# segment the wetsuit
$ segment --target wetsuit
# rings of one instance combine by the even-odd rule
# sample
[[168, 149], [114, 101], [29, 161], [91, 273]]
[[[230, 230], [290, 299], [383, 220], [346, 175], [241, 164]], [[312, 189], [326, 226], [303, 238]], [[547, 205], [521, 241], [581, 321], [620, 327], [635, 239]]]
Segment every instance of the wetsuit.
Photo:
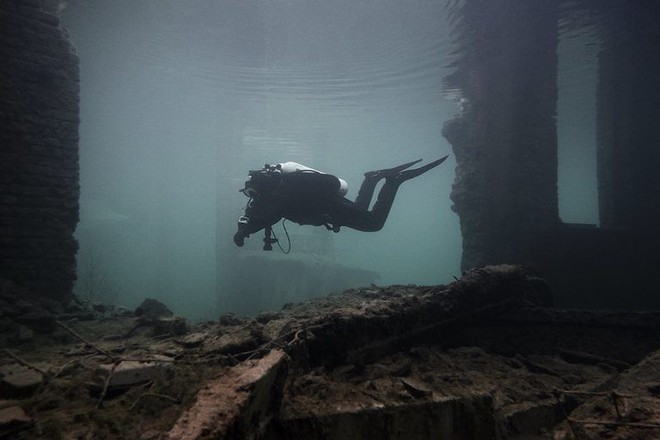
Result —
[[[400, 184], [427, 171], [443, 162], [447, 156], [417, 169], [402, 171], [420, 161], [413, 162], [390, 169], [365, 173], [365, 177], [355, 201], [350, 201], [340, 193], [341, 182], [337, 177], [310, 169], [281, 174], [278, 170], [266, 170], [250, 173], [250, 179], [242, 191], [251, 197], [246, 208], [244, 216], [239, 219], [238, 228], [233, 240], [237, 246], [243, 246], [245, 237], [262, 229], [267, 228], [284, 218], [302, 225], [324, 226], [337, 232], [342, 225], [360, 231], [371, 232], [380, 230], [386, 221]], [[378, 195], [376, 203], [370, 211], [369, 208], [377, 183], [384, 178], [385, 182]]]

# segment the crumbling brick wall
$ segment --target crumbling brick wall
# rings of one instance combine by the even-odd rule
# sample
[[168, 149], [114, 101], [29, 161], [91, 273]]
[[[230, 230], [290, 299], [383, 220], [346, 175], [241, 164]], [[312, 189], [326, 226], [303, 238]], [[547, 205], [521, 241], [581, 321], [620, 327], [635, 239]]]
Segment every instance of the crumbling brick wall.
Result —
[[459, 56], [455, 63], [457, 71], [448, 78], [449, 85], [460, 89], [464, 98], [462, 114], [445, 124], [443, 133], [452, 145], [457, 163], [456, 176], [451, 195], [454, 211], [459, 215], [463, 239], [462, 267], [466, 269], [487, 264], [526, 262], [529, 244], [537, 234], [556, 228], [559, 223], [557, 185], [557, 143], [555, 119], [557, 92], [556, 80], [557, 64], [557, 4], [543, 0], [470, 0], [462, 3], [457, 22]]
[[73, 234], [78, 221], [79, 171], [78, 158], [79, 93], [79, 64], [75, 50], [64, 31], [54, 10], [55, 2], [41, 0], [1, 0], [0, 5], [0, 110], [0, 276], [48, 297], [64, 300], [70, 296], [75, 278], [75, 259], [77, 244]]

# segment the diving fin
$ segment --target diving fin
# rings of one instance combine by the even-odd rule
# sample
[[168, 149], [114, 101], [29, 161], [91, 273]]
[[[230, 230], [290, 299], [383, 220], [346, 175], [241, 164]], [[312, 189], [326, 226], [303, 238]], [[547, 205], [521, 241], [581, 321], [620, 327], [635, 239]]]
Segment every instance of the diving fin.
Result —
[[423, 166], [416, 169], [401, 171], [400, 172], [390, 176], [389, 177], [396, 181], [400, 183], [408, 180], [418, 176], [434, 168], [442, 163], [446, 160], [448, 156], [445, 156], [435, 161]]
[[367, 172], [364, 174], [366, 178], [374, 178], [379, 179], [395, 175], [400, 172], [421, 161], [422, 159], [414, 161], [397, 166], [389, 169], [385, 169]]

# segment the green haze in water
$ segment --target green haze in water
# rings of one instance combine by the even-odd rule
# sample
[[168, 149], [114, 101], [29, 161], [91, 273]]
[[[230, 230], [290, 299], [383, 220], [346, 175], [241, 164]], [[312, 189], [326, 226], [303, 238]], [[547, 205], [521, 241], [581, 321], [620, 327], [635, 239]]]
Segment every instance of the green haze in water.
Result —
[[[81, 59], [81, 220], [76, 234], [80, 242], [78, 294], [82, 297], [134, 307], [147, 297], [157, 298], [178, 314], [195, 319], [213, 319], [225, 312], [252, 312], [327, 293], [320, 278], [328, 264], [377, 273], [376, 284], [447, 284], [460, 274], [461, 240], [459, 223], [449, 200], [455, 165], [453, 155], [437, 169], [402, 185], [384, 229], [372, 234], [343, 229], [338, 235], [323, 229], [287, 223], [294, 251], [287, 257], [276, 249], [267, 255], [261, 250], [261, 234], [253, 235], [244, 249], [234, 248], [232, 236], [247, 199], [238, 192], [249, 171], [268, 163], [295, 161], [338, 176], [350, 182], [348, 197], [354, 200], [364, 172], [423, 158], [428, 161], [451, 153], [451, 147], [441, 134], [442, 123], [460, 113], [458, 93], [444, 90], [442, 78], [450, 72], [451, 37], [444, 1], [271, 1], [75, 0], [61, 14]], [[592, 77], [570, 69], [574, 58], [560, 56], [561, 76], [580, 93], [560, 94], [559, 113], [560, 155], [569, 165], [560, 165], [560, 194], [564, 221], [595, 223], [592, 176], [596, 174], [589, 142], [578, 157], [571, 144], [592, 136], [592, 90], [583, 84]], [[263, 264], [272, 260], [306, 261], [303, 270], [269, 272]], [[265, 288], [233, 302], [229, 296], [245, 296], [245, 285], [257, 281]], [[570, 54], [583, 43], [574, 39], [561, 47]], [[242, 275], [230, 283], [225, 268]], [[285, 233], [279, 225], [274, 229], [286, 246]], [[574, 112], [584, 115], [583, 122], [575, 123]]]

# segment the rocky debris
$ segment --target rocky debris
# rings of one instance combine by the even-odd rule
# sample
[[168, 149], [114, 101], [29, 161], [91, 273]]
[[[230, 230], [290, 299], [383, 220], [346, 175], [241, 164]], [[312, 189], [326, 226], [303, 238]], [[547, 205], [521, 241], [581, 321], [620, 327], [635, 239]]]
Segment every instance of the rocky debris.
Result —
[[191, 440], [211, 438], [236, 439], [253, 439], [262, 438], [273, 418], [277, 416], [281, 395], [277, 390], [281, 389], [286, 376], [287, 356], [282, 350], [274, 350], [260, 360], [247, 361], [226, 371], [218, 378], [207, 383], [199, 393], [193, 406], [180, 417], [165, 438], [171, 440]]
[[2, 332], [8, 338], [2, 342], [10, 343], [15, 342], [15, 337], [19, 333], [21, 328], [26, 327], [34, 331], [41, 333], [46, 333], [52, 331], [55, 327], [56, 316], [62, 312], [62, 306], [57, 302], [42, 296], [37, 295], [33, 292], [6, 279], [0, 277], [0, 320], [4, 320], [4, 325], [6, 332]]
[[[597, 367], [570, 364], [555, 356], [529, 356], [530, 360], [558, 373], [549, 375], [532, 371], [522, 363], [509, 357], [485, 352], [477, 347], [463, 347], [449, 350], [423, 345], [405, 353], [392, 354], [362, 368], [339, 368], [330, 373], [321, 368], [289, 378], [285, 393], [280, 421], [283, 438], [309, 438], [311, 433], [322, 439], [341, 439], [345, 423], [350, 423], [356, 431], [352, 438], [371, 438], [365, 433], [379, 433], [377, 438], [390, 439], [404, 438], [396, 435], [404, 431], [412, 439], [433, 438], [471, 438], [478, 439], [511, 438], [516, 435], [537, 434], [539, 430], [551, 428], [564, 417], [553, 393], [555, 389], [582, 391], [597, 389], [617, 373], [604, 371]], [[582, 377], [580, 384], [566, 385], [562, 378], [569, 375]], [[429, 414], [443, 415], [443, 421], [436, 425]], [[561, 412], [562, 417], [554, 417]]]
[[160, 440], [163, 435], [163, 431], [155, 430], [150, 430], [145, 432], [140, 435], [139, 440]]
[[490, 318], [506, 312], [530, 305], [543, 306], [549, 303], [547, 287], [539, 279], [526, 269], [515, 266], [488, 267], [467, 271], [460, 280], [450, 285], [425, 288], [410, 287], [395, 297], [384, 291], [374, 297], [379, 292], [369, 291], [369, 300], [363, 300], [359, 306], [335, 309], [325, 316], [319, 316], [307, 320], [306, 324], [316, 340], [308, 347], [310, 362], [314, 365], [329, 365], [345, 363], [362, 363], [397, 350], [403, 346], [418, 345], [420, 341], [433, 340], [453, 326]]
[[140, 321], [144, 322], [148, 322], [156, 320], [160, 318], [173, 316], [173, 314], [166, 305], [154, 299], [147, 298], [143, 301], [140, 306], [137, 307], [135, 311], [135, 315]]
[[125, 307], [113, 305], [82, 301], [75, 296], [65, 307], [63, 313], [58, 316], [59, 321], [69, 321], [73, 320], [84, 321], [88, 321], [110, 319], [115, 319], [134, 316], [133, 312]]
[[98, 376], [107, 388], [124, 388], [147, 382], [154, 379], [157, 375], [160, 368], [165, 368], [171, 365], [174, 359], [162, 355], [154, 356], [153, 360], [144, 361], [128, 360], [123, 360], [115, 364], [103, 364], [99, 365], [96, 371]]
[[[10, 347], [15, 346], [23, 346], [36, 343], [35, 340], [55, 333], [59, 322], [119, 320], [134, 314], [124, 307], [82, 301], [74, 296], [68, 304], [64, 305], [52, 300], [36, 294], [6, 279], [0, 278], [0, 346]], [[177, 322], [176, 328], [181, 328], [180, 322]]]
[[230, 355], [238, 355], [239, 357], [243, 354], [250, 355], [261, 346], [267, 343], [268, 340], [264, 334], [261, 326], [252, 321], [248, 325], [224, 327], [218, 332], [210, 334], [204, 341], [201, 348], [203, 352], [213, 354], [211, 353]]
[[15, 405], [4, 408], [0, 408], [0, 437], [4, 437], [10, 434], [28, 426], [32, 422], [32, 418], [30, 418], [20, 406]]
[[639, 363], [631, 367], [619, 375], [606, 387], [582, 396], [582, 404], [570, 413], [570, 417], [559, 425], [554, 431], [555, 438], [576, 438], [580, 440], [613, 439], [631, 439], [648, 440], [660, 438], [660, 395], [658, 395], [658, 384], [660, 384], [660, 351], [655, 351]]
[[135, 313], [137, 320], [136, 324], [126, 336], [130, 336], [139, 329], [146, 328], [150, 328], [153, 335], [163, 335], [180, 336], [188, 332], [188, 326], [185, 319], [174, 315], [166, 305], [154, 299], [146, 299], [136, 308]]
[[[136, 331], [126, 338], [138, 320], [133, 316], [110, 317], [111, 308], [83, 306], [104, 318], [88, 321], [75, 319], [59, 324], [45, 345], [38, 333], [28, 349], [0, 351], [0, 367], [18, 364], [38, 366], [47, 379], [30, 394], [9, 405], [21, 405], [36, 423], [24, 425], [19, 438], [145, 438], [195, 438], [215, 431], [218, 438], [318, 438], [322, 439], [401, 438], [404, 433], [407, 439], [436, 437], [455, 438], [572, 438], [576, 425], [555, 424], [566, 419], [622, 422], [654, 425], [659, 405], [660, 379], [650, 353], [658, 349], [656, 330], [660, 321], [650, 314], [613, 314], [609, 312], [565, 311], [550, 309], [542, 282], [526, 269], [505, 266], [469, 271], [461, 281], [447, 286], [371, 286], [291, 305], [254, 319], [225, 315], [216, 323], [191, 324], [190, 334], [166, 338], [149, 331]], [[286, 362], [275, 368], [284, 378], [272, 379], [258, 367], [275, 353], [286, 353]], [[619, 436], [612, 428], [605, 433], [615, 438], [644, 438], [637, 435], [640, 428], [654, 433], [653, 428], [626, 425], [628, 437]], [[160, 356], [168, 356], [167, 368], [144, 366]], [[123, 372], [119, 365], [131, 367], [123, 387], [114, 387]], [[620, 416], [612, 402], [612, 393], [617, 392]]]
[[182, 338], [176, 341], [186, 348], [190, 348], [197, 347], [203, 344], [204, 342], [209, 336], [207, 333], [199, 332], [195, 333], [189, 334]]
[[406, 377], [400, 379], [405, 388], [413, 397], [418, 398], [428, 398], [432, 396], [433, 392], [430, 388], [421, 382], [417, 380], [410, 378], [404, 378]]
[[188, 331], [188, 325], [185, 318], [176, 316], [169, 316], [167, 317], [160, 317], [147, 323], [143, 322], [139, 322], [140, 327], [141, 326], [149, 325], [152, 329], [153, 335], [161, 335], [180, 336], [186, 334]]
[[0, 398], [7, 399], [14, 399], [28, 397], [32, 395], [43, 382], [44, 378], [42, 374], [34, 370], [18, 364], [8, 364], [0, 367]]
[[218, 322], [221, 326], [233, 326], [242, 325], [246, 323], [247, 319], [239, 317], [232, 313], [228, 313], [220, 316]]

